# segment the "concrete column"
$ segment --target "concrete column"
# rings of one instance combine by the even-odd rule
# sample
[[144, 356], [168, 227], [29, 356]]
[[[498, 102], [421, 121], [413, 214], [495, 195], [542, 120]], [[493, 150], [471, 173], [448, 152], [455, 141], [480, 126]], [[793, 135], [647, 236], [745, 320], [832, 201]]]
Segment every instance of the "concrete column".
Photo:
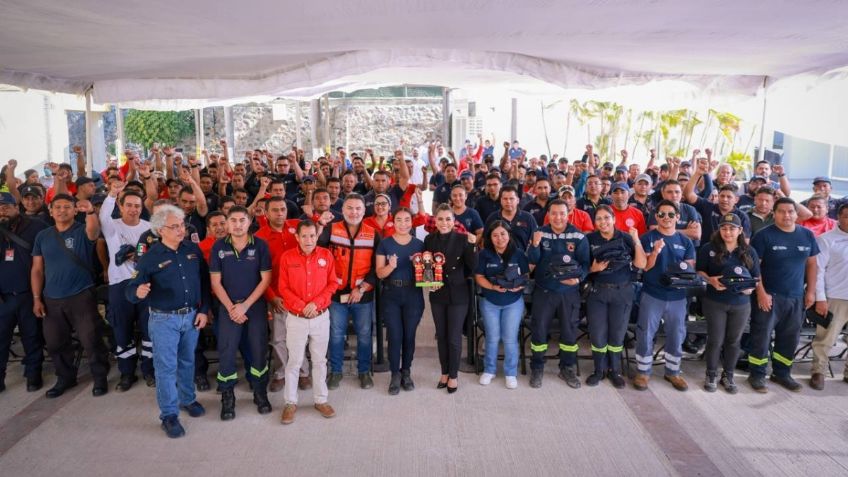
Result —
[[122, 109], [118, 107], [115, 108], [116, 128], [116, 136], [115, 147], [116, 157], [120, 157], [122, 155], [125, 148], [125, 142], [124, 127], [123, 120]]
[[100, 171], [106, 167], [105, 146], [103, 112], [94, 112], [91, 110], [92, 100], [90, 89], [86, 94], [86, 110], [85, 114], [86, 132], [86, 145], [85, 149], [86, 157], [86, 169], [90, 177], [96, 171]]
[[319, 139], [319, 126], [321, 119], [321, 114], [320, 99], [312, 99], [310, 102], [309, 118], [310, 124], [310, 131], [312, 151], [312, 160], [322, 155]]
[[234, 159], [235, 144], [234, 139], [234, 121], [232, 111], [232, 106], [224, 106], [225, 137], [227, 141], [228, 145], [228, 156], [232, 159]]
[[518, 116], [517, 118], [518, 110], [518, 102], [517, 98], [511, 98], [511, 128], [510, 132], [511, 136], [511, 141], [517, 140], [517, 126]]
[[442, 144], [449, 145], [450, 129], [450, 116], [451, 112], [450, 99], [450, 89], [446, 88], [443, 88], [443, 105], [442, 103], [443, 111], [442, 113], [443, 117], [441, 137], [443, 139], [441, 140]]
[[196, 120], [195, 119], [196, 133], [196, 156], [200, 159], [202, 150], [205, 149], [205, 136], [204, 119], [203, 115], [204, 111], [202, 108], [196, 110], [195, 114]]

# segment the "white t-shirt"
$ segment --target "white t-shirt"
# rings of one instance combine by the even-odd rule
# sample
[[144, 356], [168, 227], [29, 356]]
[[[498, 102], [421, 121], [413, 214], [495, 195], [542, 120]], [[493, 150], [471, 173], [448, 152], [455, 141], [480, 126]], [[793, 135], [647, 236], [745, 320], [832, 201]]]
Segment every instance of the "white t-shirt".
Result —
[[99, 213], [102, 234], [106, 241], [109, 255], [108, 279], [110, 284], [116, 284], [131, 278], [135, 268], [135, 262], [130, 260], [126, 261], [120, 266], [115, 266], [115, 255], [123, 244], [129, 244], [135, 247], [143, 233], [150, 229], [149, 221], [141, 220], [136, 226], [130, 226], [124, 223], [123, 219], [112, 219], [112, 213], [116, 204], [116, 199], [108, 195], [104, 200]]

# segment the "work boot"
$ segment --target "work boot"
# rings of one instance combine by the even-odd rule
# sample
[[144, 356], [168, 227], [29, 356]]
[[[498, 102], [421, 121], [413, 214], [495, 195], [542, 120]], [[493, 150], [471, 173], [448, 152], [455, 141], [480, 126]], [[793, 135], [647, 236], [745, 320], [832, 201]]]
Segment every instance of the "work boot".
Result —
[[598, 386], [599, 382], [603, 380], [605, 376], [603, 372], [596, 371], [586, 378], [586, 384], [591, 387]]
[[312, 378], [309, 376], [302, 376], [298, 378], [298, 388], [301, 390], [308, 390], [312, 388]]
[[294, 422], [295, 415], [297, 408], [296, 404], [287, 403], [284, 407], [281, 417], [281, 423], [286, 425]]
[[[40, 390], [43, 386], [43, 382], [41, 374], [32, 375], [27, 377], [27, 386], [26, 388], [27, 392], [32, 392]], [[0, 382], [0, 385], [2, 385], [2, 382]], [[5, 385], [2, 386], [5, 388]]]
[[202, 375], [196, 375], [194, 379], [196, 390], [201, 392], [210, 390], [210, 385], [206, 375], [200, 374]]
[[177, 415], [169, 415], [162, 419], [161, 427], [169, 438], [177, 438], [181, 437], [185, 435], [185, 431], [178, 419]]
[[342, 373], [338, 373], [332, 372], [334, 373], [330, 373], [327, 379], [327, 386], [329, 390], [334, 390], [338, 388], [342, 379]]
[[116, 386], [116, 390], [119, 392], [125, 392], [129, 390], [132, 386], [138, 379], [134, 374], [121, 374], [119, 382]]
[[108, 384], [107, 377], [103, 376], [104, 377], [95, 377], [93, 386], [92, 391], [92, 396], [97, 397], [102, 396], [108, 393]]
[[59, 396], [63, 395], [66, 390], [74, 387], [78, 384], [76, 380], [68, 381], [62, 378], [58, 378], [56, 384], [50, 389], [46, 391], [45, 396], [50, 399], [59, 397]]
[[732, 372], [724, 371], [721, 376], [720, 385], [730, 394], [735, 394], [739, 391], [734, 381], [734, 377]]
[[411, 377], [411, 373], [410, 370], [401, 370], [401, 386], [404, 391], [410, 391], [414, 390], [415, 386], [413, 381]]
[[813, 373], [810, 380], [810, 385], [813, 389], [818, 390], [823, 390], [825, 382], [824, 375], [821, 373]]
[[649, 374], [638, 373], [632, 382], [635, 389], [642, 391], [648, 390], [648, 385], [650, 378]]
[[626, 382], [624, 378], [619, 371], [613, 371], [608, 372], [608, 377], [612, 384], [614, 388], [618, 389], [622, 389], [626, 387]]
[[227, 389], [222, 389], [222, 404], [220, 416], [220, 420], [226, 421], [231, 420], [235, 418], [235, 401], [234, 390], [231, 388]]
[[284, 389], [285, 383], [285, 378], [275, 378], [271, 380], [269, 387], [269, 391], [272, 392], [278, 392], [283, 389]]
[[399, 394], [400, 390], [401, 380], [401, 376], [399, 372], [394, 372], [391, 374], [391, 378], [388, 390], [389, 395], [395, 395]]
[[531, 388], [542, 388], [543, 373], [543, 369], [532, 369], [531, 372], [530, 384]]
[[581, 387], [581, 383], [577, 376], [576, 371], [576, 366], [572, 365], [570, 366], [566, 366], [561, 369], [558, 375], [558, 377], [565, 381], [568, 386], [574, 389], [577, 389]]
[[370, 373], [360, 373], [358, 376], [360, 383], [360, 389], [369, 389], [373, 387], [373, 380], [371, 377]]
[[664, 379], [672, 384], [675, 389], [682, 392], [688, 390], [688, 385], [684, 378], [679, 375], [665, 375]]
[[715, 372], [707, 372], [705, 381], [704, 386], [704, 390], [711, 393], [717, 391], [717, 377]]
[[789, 375], [785, 376], [779, 376], [774, 374], [770, 376], [770, 380], [780, 385], [786, 389], [793, 392], [800, 392], [802, 388], [800, 384]]
[[253, 402], [256, 404], [257, 408], [259, 414], [267, 414], [271, 412], [272, 408], [271, 404], [268, 399], [267, 392], [265, 389], [265, 386], [257, 386], [254, 392]]
[[755, 375], [751, 374], [748, 378], [748, 381], [751, 386], [756, 392], [761, 393], [768, 393], [768, 386], [765, 380], [765, 376]]
[[147, 374], [149, 375], [144, 375], [143, 378], [147, 387], [152, 388], [154, 388], [156, 385], [155, 375], [153, 374]]

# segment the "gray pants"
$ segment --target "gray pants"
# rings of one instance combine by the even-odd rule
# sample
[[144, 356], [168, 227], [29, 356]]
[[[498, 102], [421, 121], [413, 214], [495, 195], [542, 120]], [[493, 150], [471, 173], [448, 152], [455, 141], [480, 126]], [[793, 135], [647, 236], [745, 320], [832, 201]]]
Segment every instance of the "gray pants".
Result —
[[708, 332], [705, 354], [707, 373], [716, 373], [721, 359], [724, 371], [732, 373], [734, 369], [740, 353], [740, 344], [741, 336], [751, 314], [751, 304], [735, 305], [728, 304], [704, 298], [702, 304], [702, 310], [707, 320]]
[[[271, 343], [274, 372], [273, 379], [277, 380], [282, 379], [286, 376], [286, 366], [289, 360], [289, 355], [286, 344], [286, 338], [287, 334], [286, 325], [287, 312], [280, 313], [272, 312], [273, 318], [271, 323], [272, 331]], [[300, 366], [299, 377], [305, 377], [309, 376], [309, 362], [306, 358], [304, 347], [304, 355]]]

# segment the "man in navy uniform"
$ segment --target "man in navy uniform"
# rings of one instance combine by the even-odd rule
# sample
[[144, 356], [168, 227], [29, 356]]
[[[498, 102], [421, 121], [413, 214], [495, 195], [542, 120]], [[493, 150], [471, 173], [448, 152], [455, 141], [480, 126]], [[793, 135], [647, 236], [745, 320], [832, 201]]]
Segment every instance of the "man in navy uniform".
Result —
[[202, 416], [206, 411], [196, 400], [193, 383], [194, 369], [194, 356], [199, 330], [206, 325], [209, 305], [209, 281], [208, 268], [199, 247], [195, 243], [184, 240], [186, 232], [185, 216], [182, 210], [172, 205], [161, 205], [151, 217], [151, 230], [161, 238], [138, 261], [135, 274], [126, 288], [126, 298], [134, 304], [148, 299], [150, 315], [148, 326], [154, 349], [154, 363], [157, 397], [163, 429], [168, 437], [175, 438], [183, 436], [185, 432], [178, 419], [179, 409], [185, 409], [192, 418]]
[[23, 361], [25, 375], [27, 382], [27, 391], [32, 392], [42, 388], [43, 341], [36, 317], [33, 313], [33, 303], [29, 277], [32, 264], [31, 251], [36, 235], [48, 225], [44, 222], [21, 215], [13, 195], [3, 191], [0, 195], [0, 393], [5, 389], [5, 376], [14, 327], [18, 326], [25, 353]]
[[263, 295], [271, 281], [271, 259], [270, 250], [266, 242], [247, 233], [252, 220], [246, 208], [236, 206], [229, 210], [227, 221], [230, 235], [214, 243], [210, 256], [211, 287], [219, 303], [216, 315], [218, 319], [218, 336], [219, 370], [217, 377], [222, 394], [221, 420], [235, 419], [235, 403], [234, 388], [237, 378], [236, 355], [243, 333], [247, 334], [251, 358], [250, 373], [256, 380], [254, 387], [254, 401], [260, 414], [268, 414], [272, 409], [267, 397], [268, 371], [267, 360], [268, 332], [267, 306]]
[[[556, 199], [549, 204], [548, 215], [551, 223], [534, 232], [528, 251], [528, 258], [536, 278], [531, 317], [531, 348], [532, 352], [530, 385], [534, 388], [541, 388], [546, 353], [548, 346], [548, 333], [551, 322], [555, 315], [560, 321], [560, 376], [571, 388], [580, 388], [580, 382], [577, 376], [577, 327], [581, 302], [578, 285], [587, 274], [590, 264], [589, 244], [584, 234], [568, 222], [568, 207], [563, 199]], [[562, 277], [555, 271], [557, 266], [571, 263], [579, 264], [580, 268], [576, 276]]]
[[800, 331], [804, 318], [804, 311], [815, 303], [815, 289], [817, 274], [816, 256], [820, 252], [815, 236], [809, 229], [796, 225], [797, 211], [795, 202], [789, 198], [779, 198], [774, 205], [774, 223], [758, 232], [750, 242], [760, 258], [762, 279], [758, 284], [752, 306], [752, 312], [750, 332], [751, 344], [749, 352], [749, 382], [754, 390], [763, 393], [769, 391], [765, 382], [769, 348], [774, 331], [774, 345], [772, 349], [772, 371], [771, 380], [789, 390], [799, 392], [802, 386], [790, 376], [794, 356], [800, 337]]
[[[98, 397], [107, 393], [107, 377], [110, 367], [107, 350], [102, 335], [102, 319], [98, 311], [92, 267], [95, 251], [95, 243], [100, 233], [99, 221], [93, 205], [87, 200], [78, 201], [66, 194], [58, 194], [53, 198], [50, 209], [56, 225], [43, 230], [36, 236], [32, 253], [31, 283], [33, 295], [33, 312], [38, 317], [44, 318], [43, 327], [47, 351], [51, 355], [57, 375], [57, 383], [45, 394], [49, 398], [55, 398], [77, 384], [77, 370], [74, 364], [74, 349], [71, 338], [72, 329], [76, 331], [78, 337], [88, 356], [94, 383], [92, 394]], [[85, 215], [85, 225], [74, 221], [76, 213]]]

